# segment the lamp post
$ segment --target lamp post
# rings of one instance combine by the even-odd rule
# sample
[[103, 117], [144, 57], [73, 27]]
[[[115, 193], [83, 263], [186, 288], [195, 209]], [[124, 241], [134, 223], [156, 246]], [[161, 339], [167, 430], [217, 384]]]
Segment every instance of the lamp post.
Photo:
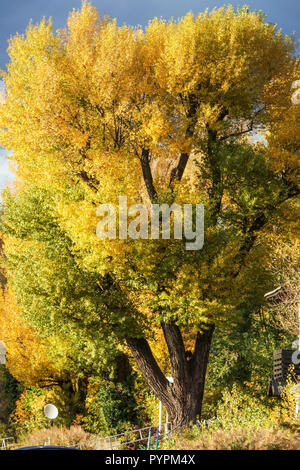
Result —
[[44, 408], [44, 414], [50, 421], [50, 426], [54, 425], [53, 424], [53, 420], [58, 416], [58, 410], [55, 405], [51, 404], [46, 404]]

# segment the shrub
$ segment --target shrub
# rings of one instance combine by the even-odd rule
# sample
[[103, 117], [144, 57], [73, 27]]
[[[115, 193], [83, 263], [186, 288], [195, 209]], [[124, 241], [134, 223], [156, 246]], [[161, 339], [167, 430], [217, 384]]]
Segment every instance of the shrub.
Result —
[[219, 429], [214, 431], [210, 430], [202, 431], [198, 431], [198, 438], [190, 435], [196, 432], [192, 430], [185, 431], [182, 436], [175, 436], [169, 441], [164, 441], [162, 449], [193, 450], [300, 450], [300, 438], [299, 433], [293, 433], [289, 430], [264, 428], [259, 429], [242, 427], [236, 429], [226, 430]]
[[24, 391], [19, 399], [16, 403], [16, 409], [14, 413], [11, 417], [16, 429], [18, 433], [22, 434], [23, 433], [33, 432], [35, 429], [39, 429], [47, 426], [49, 420], [44, 416], [43, 409], [47, 402], [46, 394], [40, 389], [36, 387], [32, 387], [25, 390]]
[[227, 390], [223, 391], [222, 399], [218, 404], [216, 408], [216, 417], [219, 425], [222, 429], [227, 430], [243, 427], [252, 427], [258, 429], [262, 427], [269, 427], [273, 425], [273, 420], [274, 410], [272, 410], [272, 403], [270, 400], [267, 404], [262, 400], [238, 388], [234, 385], [231, 391]]
[[81, 424], [82, 418], [78, 415], [74, 417], [74, 408], [70, 402], [66, 393], [61, 387], [55, 386], [44, 388], [33, 386], [25, 389], [16, 403], [16, 407], [14, 412], [11, 416], [9, 421], [17, 436], [33, 432], [36, 430], [50, 427], [49, 419], [45, 417], [43, 412], [44, 406], [48, 403], [53, 403], [58, 408], [59, 412], [58, 416], [55, 420], [55, 425], [68, 427], [72, 424]]
[[0, 438], [9, 437], [10, 437], [10, 432], [7, 425], [4, 422], [0, 421]]
[[130, 388], [126, 383], [118, 386], [108, 383], [96, 384], [94, 392], [88, 398], [86, 403], [87, 409], [87, 416], [83, 420], [86, 430], [95, 434], [109, 434], [120, 433], [132, 428], [136, 423], [138, 418], [136, 409], [137, 405], [134, 397]]

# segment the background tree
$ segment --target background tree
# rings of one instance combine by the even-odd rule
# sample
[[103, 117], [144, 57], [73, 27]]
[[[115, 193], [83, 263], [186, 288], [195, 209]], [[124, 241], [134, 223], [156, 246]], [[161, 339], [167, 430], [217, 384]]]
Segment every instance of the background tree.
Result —
[[19, 308], [12, 292], [8, 289], [3, 294], [0, 300], [0, 336], [4, 342], [6, 347], [6, 365], [12, 374], [19, 382], [23, 382], [27, 385], [36, 385], [43, 382], [46, 383], [53, 380], [53, 376], [57, 375], [57, 371], [47, 356], [45, 346], [29, 325], [22, 319]]
[[[260, 128], [268, 129], [280, 112], [287, 110], [291, 85], [298, 73], [293, 38], [284, 36], [259, 13], [230, 7], [203, 13], [194, 18], [190, 13], [177, 22], [154, 19], [144, 31], [126, 26], [118, 27], [114, 20], [100, 19], [96, 10], [84, 1], [81, 11], [71, 13], [66, 30], [53, 34], [50, 22], [43, 21], [39, 26], [30, 25], [25, 36], [16, 36], [9, 44], [11, 62], [3, 75], [7, 96], [0, 110], [1, 144], [12, 151], [19, 175], [28, 184], [35, 184], [50, 194], [51, 225], [56, 220], [50, 251], [54, 253], [66, 236], [70, 241], [65, 257], [72, 260], [72, 283], [68, 268], [52, 263], [51, 284], [56, 276], [59, 280], [59, 289], [54, 292], [41, 280], [49, 274], [42, 268], [38, 287], [30, 272], [39, 262], [39, 254], [32, 255], [29, 241], [27, 260], [10, 265], [15, 274], [15, 289], [25, 314], [30, 314], [29, 292], [38, 291], [39, 314], [30, 316], [35, 324], [48, 322], [52, 317], [51, 329], [66, 328], [65, 318], [83, 327], [75, 332], [83, 342], [88, 335], [112, 338], [127, 346], [153, 391], [165, 404], [174, 425], [195, 420], [200, 415], [209, 350], [215, 325], [238, 319], [238, 307], [247, 301], [262, 303], [265, 286], [270, 280], [264, 265], [267, 253], [264, 241], [274, 225], [279, 211], [300, 193], [294, 180], [273, 169], [268, 147], [247, 142], [244, 136]], [[205, 248], [197, 252], [185, 251], [184, 240], [99, 240], [94, 232], [97, 224], [96, 209], [101, 203], [117, 203], [121, 194], [128, 196], [128, 204], [143, 202], [149, 206], [154, 202], [205, 203]], [[167, 345], [174, 384], [168, 383], [149, 346], [155, 324], [161, 328]], [[194, 350], [188, 355], [183, 337], [193, 331]], [[23, 229], [15, 213], [12, 236], [18, 238]], [[37, 217], [31, 210], [28, 214], [28, 235]], [[82, 286], [80, 278], [86, 278], [85, 288], [70, 292], [74, 282]], [[168, 179], [154, 170], [170, 168]], [[71, 302], [61, 310], [66, 291]], [[20, 279], [29, 289], [22, 295]], [[38, 229], [39, 236], [47, 237], [49, 232]], [[60, 315], [56, 315], [55, 302], [60, 304]], [[9, 229], [9, 215], [4, 222]]]
[[268, 311], [270, 319], [277, 328], [282, 330], [293, 337], [294, 340], [299, 338], [299, 310], [300, 306], [299, 285], [299, 262], [300, 258], [299, 241], [296, 240], [292, 243], [284, 244], [274, 247], [273, 257], [270, 261], [270, 268], [274, 273], [274, 277], [277, 281], [276, 287], [281, 286], [282, 290], [274, 301], [269, 301]]

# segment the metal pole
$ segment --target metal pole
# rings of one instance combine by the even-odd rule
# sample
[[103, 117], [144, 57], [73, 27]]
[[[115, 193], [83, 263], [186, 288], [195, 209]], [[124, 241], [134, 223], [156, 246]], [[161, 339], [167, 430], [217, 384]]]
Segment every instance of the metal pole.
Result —
[[162, 403], [160, 400], [159, 405], [159, 432], [161, 432], [162, 422]]
[[157, 451], [159, 438], [160, 432], [158, 429], [156, 438], [155, 451], [156, 449]]
[[166, 417], [165, 430], [166, 435], [168, 432], [168, 413], [166, 410]]
[[150, 427], [149, 431], [148, 442], [147, 446], [147, 450], [150, 450], [151, 442], [152, 427]]

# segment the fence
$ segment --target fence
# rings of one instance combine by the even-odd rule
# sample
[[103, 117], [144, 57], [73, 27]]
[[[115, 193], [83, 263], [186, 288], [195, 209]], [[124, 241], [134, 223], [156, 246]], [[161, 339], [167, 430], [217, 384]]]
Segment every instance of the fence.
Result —
[[12, 441], [14, 440], [13, 437], [6, 437], [4, 438], [0, 438], [0, 450], [8, 450], [8, 449], [13, 443], [14, 442], [9, 443], [8, 441], [12, 440]]
[[88, 440], [71, 447], [82, 449], [111, 450], [128, 446], [136, 447], [138, 445], [145, 443], [146, 449], [150, 449], [154, 444], [156, 449], [158, 444], [158, 443], [162, 438], [167, 436], [167, 423], [165, 423], [160, 426], [158, 425], [141, 428], [110, 436], [103, 437], [98, 435]]
[[[74, 449], [89, 450], [113, 450], [122, 447], [131, 447], [135, 448], [139, 445], [143, 445], [145, 446], [139, 449], [150, 450], [153, 445], [156, 450], [160, 441], [167, 438], [175, 432], [180, 430], [181, 434], [186, 426], [178, 425], [169, 431], [168, 428], [169, 423], [163, 423], [159, 425], [154, 425], [142, 428], [132, 430], [122, 433], [109, 436], [104, 436], [97, 435], [88, 440], [72, 446]], [[10, 437], [8, 438], [0, 438], [1, 444], [0, 450], [7, 450], [11, 444], [6, 443], [9, 440], [14, 440]], [[201, 423], [209, 428], [212, 420], [202, 420]], [[196, 422], [199, 427], [201, 422]]]

